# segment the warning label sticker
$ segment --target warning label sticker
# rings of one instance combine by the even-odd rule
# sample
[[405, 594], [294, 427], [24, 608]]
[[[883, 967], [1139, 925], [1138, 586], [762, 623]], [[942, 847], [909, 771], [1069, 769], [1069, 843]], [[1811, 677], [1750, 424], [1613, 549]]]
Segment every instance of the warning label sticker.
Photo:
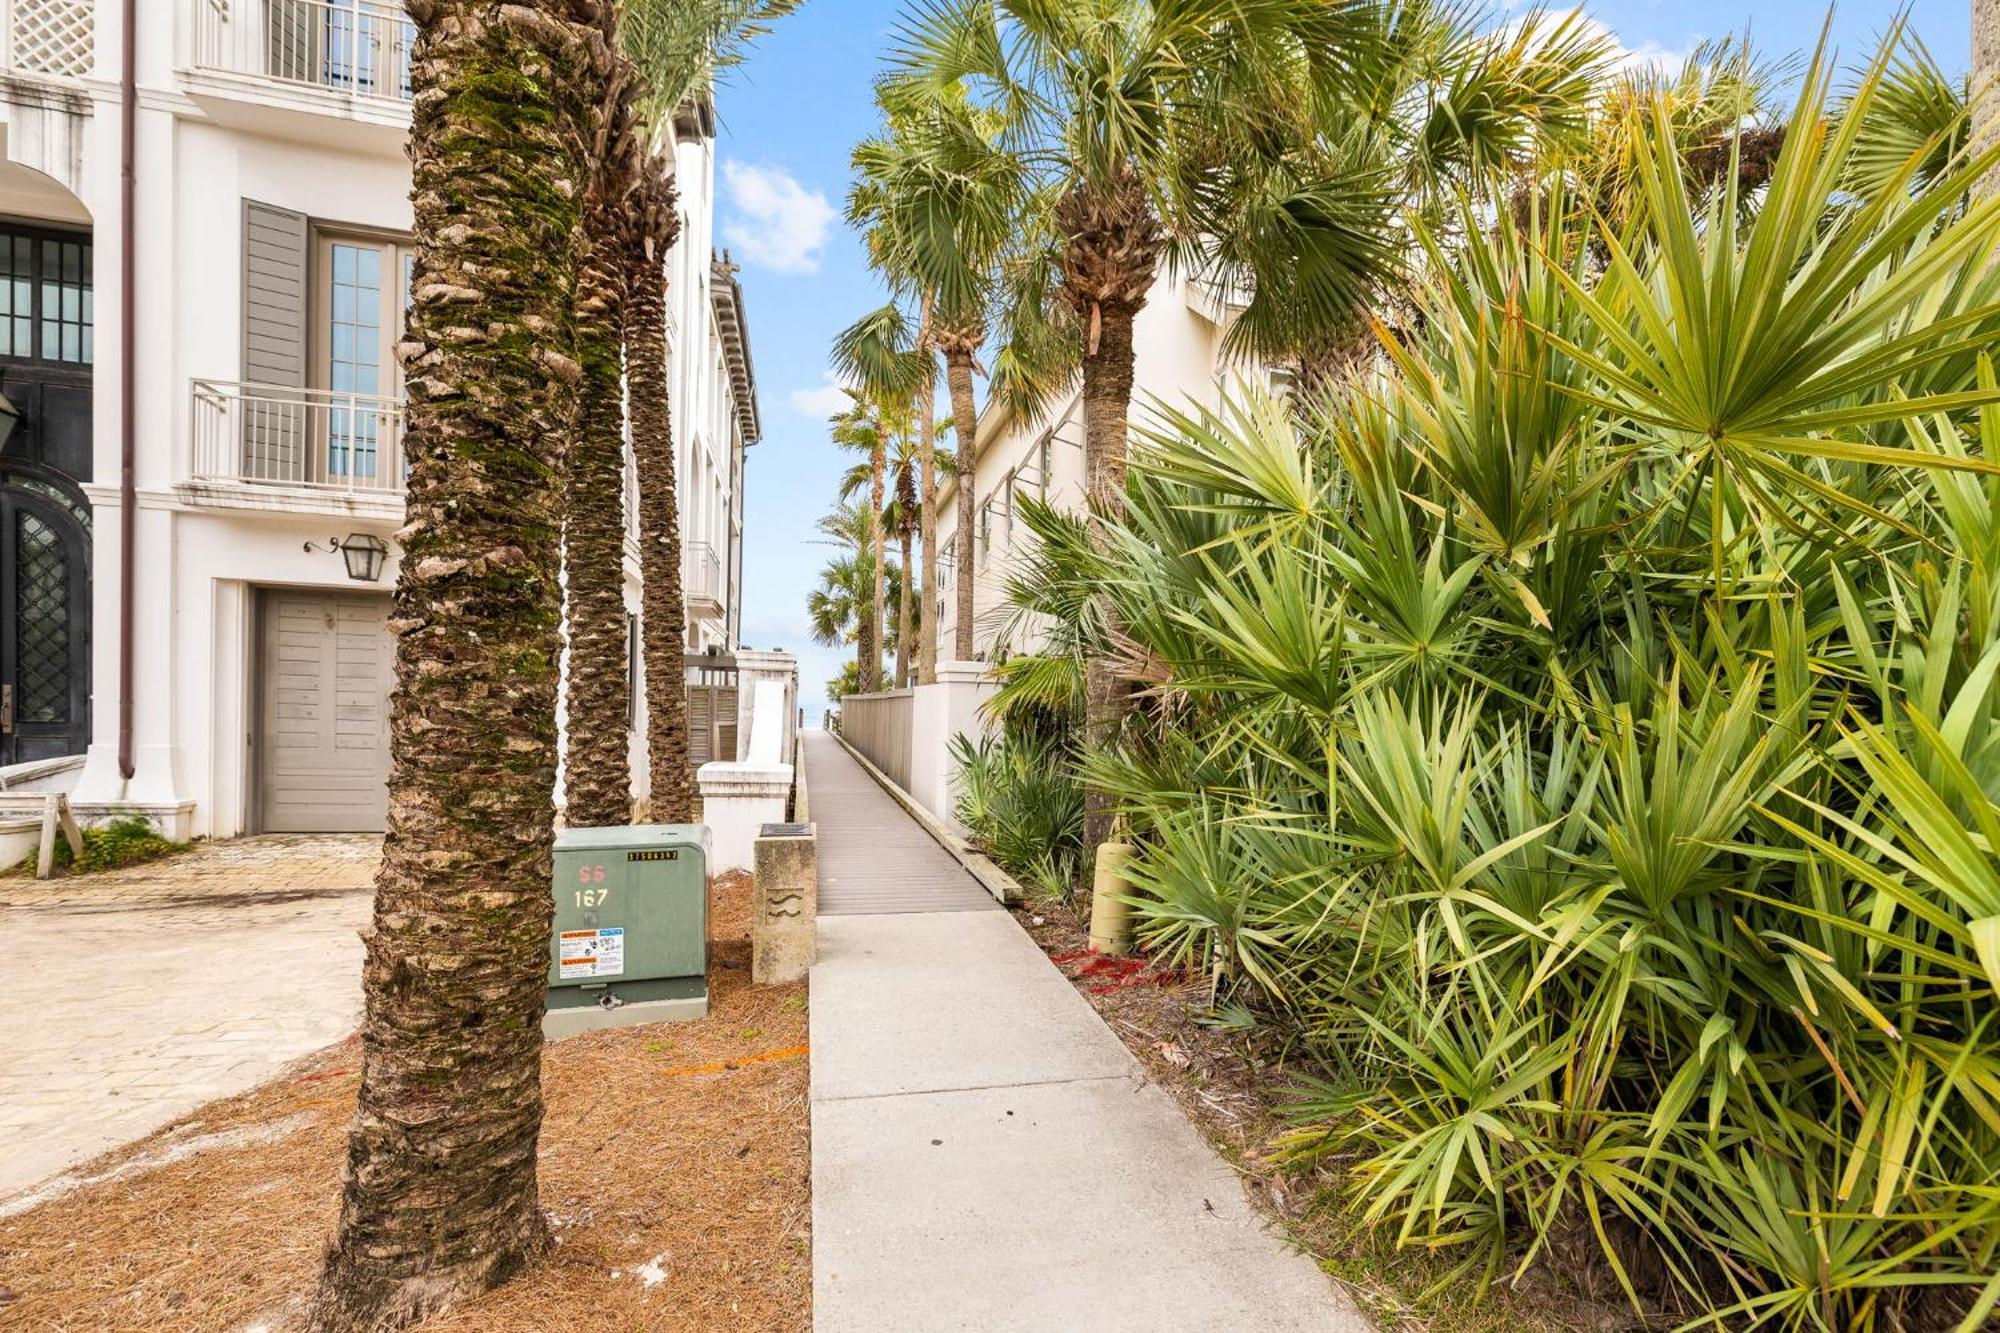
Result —
[[625, 932], [623, 927], [565, 931], [559, 934], [559, 978], [564, 980], [619, 976], [623, 971]]

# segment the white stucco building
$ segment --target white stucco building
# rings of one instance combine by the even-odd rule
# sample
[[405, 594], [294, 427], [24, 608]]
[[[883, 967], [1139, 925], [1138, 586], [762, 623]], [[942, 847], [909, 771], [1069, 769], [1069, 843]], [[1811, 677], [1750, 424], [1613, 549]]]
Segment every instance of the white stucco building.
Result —
[[[1008, 633], [1005, 585], [1010, 565], [1034, 538], [1018, 515], [1020, 497], [1030, 495], [1063, 509], [1082, 509], [1086, 501], [1083, 412], [1079, 379], [1031, 418], [1023, 418], [990, 401], [980, 415], [976, 432], [975, 523], [969, 558], [958, 532], [957, 478], [945, 478], [939, 486], [937, 531], [942, 605], [939, 615], [940, 654], [952, 657], [957, 623], [957, 579], [974, 578], [974, 639], [979, 659], [989, 660], [1002, 651], [1032, 651], [1036, 646], [1032, 631]], [[1215, 408], [1252, 369], [1223, 358], [1222, 342], [1237, 311], [1211, 283], [1162, 271], [1134, 323], [1134, 386], [1130, 420], [1135, 431], [1148, 423], [1155, 403], [1186, 412], [1197, 406]]]
[[[0, 0], [0, 387], [22, 419], [0, 450], [0, 767], [84, 755], [72, 797], [87, 814], [138, 809], [178, 836], [381, 827], [391, 646], [384, 624], [402, 513], [402, 398], [395, 356], [410, 260], [407, 139], [410, 26], [399, 5], [378, 0], [138, 0], [128, 76], [121, 0]], [[690, 653], [737, 648], [745, 449], [760, 432], [741, 290], [727, 261], [712, 257], [714, 114], [704, 106], [681, 117], [674, 140], [682, 235], [669, 257], [671, 389], [678, 455]], [[628, 607], [638, 614], [637, 544], [628, 545]], [[734, 743], [717, 722], [709, 747]]]

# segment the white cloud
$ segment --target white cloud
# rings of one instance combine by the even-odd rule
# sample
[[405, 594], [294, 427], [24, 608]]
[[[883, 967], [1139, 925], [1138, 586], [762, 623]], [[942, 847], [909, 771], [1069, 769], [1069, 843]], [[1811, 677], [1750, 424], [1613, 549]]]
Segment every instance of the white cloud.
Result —
[[1612, 34], [1612, 40], [1615, 48], [1612, 59], [1613, 68], [1622, 73], [1651, 73], [1671, 77], [1677, 75], [1698, 47], [1699, 42], [1692, 42], [1683, 49], [1671, 49], [1654, 42], [1645, 42], [1636, 47], [1626, 47]]
[[[1628, 46], [1611, 27], [1580, 9], [1568, 11], [1540, 10], [1533, 16], [1524, 15], [1501, 25], [1499, 31], [1509, 37], [1530, 21], [1536, 22], [1541, 33], [1552, 33], [1564, 22], [1573, 22], [1580, 35], [1606, 40], [1610, 48], [1609, 66], [1618, 73], [1650, 72], [1663, 75], [1677, 74], [1699, 45], [1699, 39], [1691, 39], [1684, 48], [1674, 49], [1652, 41], [1641, 42], [1637, 47]], [[1518, 9], [1527, 0], [1508, 0], [1507, 9]]]
[[837, 214], [825, 195], [805, 187], [781, 169], [727, 160], [722, 167], [730, 211], [722, 226], [723, 238], [737, 257], [784, 274], [810, 274], [818, 271], [820, 254]]
[[813, 388], [792, 390], [787, 397], [791, 407], [801, 415], [821, 420], [846, 410], [851, 404], [844, 382], [828, 370], [821, 385]]

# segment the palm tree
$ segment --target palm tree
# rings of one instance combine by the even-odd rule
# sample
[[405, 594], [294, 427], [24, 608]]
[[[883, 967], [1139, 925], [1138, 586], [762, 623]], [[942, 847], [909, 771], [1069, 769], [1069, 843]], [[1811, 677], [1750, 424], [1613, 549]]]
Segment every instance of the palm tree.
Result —
[[[961, 87], [904, 78], [885, 81], [877, 92], [886, 127], [880, 136], [863, 142], [852, 155], [857, 178], [848, 200], [849, 221], [866, 228], [872, 262], [896, 290], [913, 294], [923, 313], [916, 343], [924, 362], [917, 419], [929, 431], [934, 352], [942, 355], [960, 452], [957, 458], [959, 531], [969, 531], [975, 504], [975, 405], [974, 377], [1001, 258], [1022, 219], [1026, 174], [1020, 161], [999, 147], [1004, 118], [970, 106]], [[925, 565], [923, 605], [936, 605], [938, 580], [935, 553], [935, 472], [921, 479]], [[954, 655], [962, 660], [974, 657], [972, 582], [959, 580]], [[927, 630], [920, 679], [935, 680], [935, 636]], [[927, 440], [922, 458], [933, 457]]]
[[849, 389], [850, 408], [830, 419], [830, 437], [838, 447], [863, 453], [865, 459], [844, 479], [840, 491], [842, 501], [850, 501], [856, 491], [866, 489], [867, 499], [854, 508], [859, 527], [856, 537], [870, 575], [870, 584], [862, 600], [857, 633], [857, 646], [861, 688], [864, 693], [879, 690], [884, 599], [882, 503], [885, 485], [885, 429], [878, 413], [861, 393]]
[[872, 565], [876, 572], [871, 622], [864, 632], [861, 676], [864, 692], [880, 688], [879, 632], [884, 620], [886, 581], [880, 516], [883, 508], [887, 441], [893, 422], [911, 420], [913, 398], [927, 380], [928, 357], [915, 346], [902, 311], [892, 302], [858, 320], [836, 336], [833, 352], [834, 369], [856, 387], [849, 390], [853, 406], [832, 420], [835, 443], [869, 451], [870, 465]]
[[623, 350], [630, 196], [638, 189], [643, 151], [636, 99], [637, 69], [621, 58], [606, 88], [584, 200], [574, 312], [575, 348], [582, 379], [575, 424], [564, 452], [565, 516], [563, 539], [568, 639], [566, 690], [565, 818], [571, 828], [621, 824], [631, 819], [627, 723], [630, 713], [628, 620], [624, 602], [624, 459]]
[[[1413, 234], [1399, 219], [1413, 217], [1441, 230], [1467, 198], [1486, 203], [1535, 163], [1578, 150], [1590, 133], [1589, 111], [1602, 88], [1610, 52], [1609, 41], [1578, 12], [1558, 17], [1535, 14], [1498, 31], [1481, 31], [1477, 11], [1419, 0], [1401, 0], [1357, 12], [1355, 73], [1331, 90], [1332, 102], [1313, 111], [1319, 133], [1292, 132], [1264, 139], [1247, 152], [1227, 126], [1219, 142], [1197, 154], [1208, 161], [1201, 236], [1202, 266], [1241, 307], [1223, 349], [1238, 359], [1291, 368], [1302, 416], [1308, 418], [1342, 371], [1375, 347], [1377, 322], [1399, 323]], [[1281, 72], [1301, 106], [1313, 105], [1315, 71], [1301, 65]]]
[[[912, 584], [913, 546], [920, 520], [917, 472], [929, 469], [929, 460], [921, 458], [925, 443], [912, 439], [907, 431], [897, 434], [888, 463], [891, 473], [890, 498], [882, 520], [897, 532], [900, 553], [896, 650], [898, 688], [907, 688], [913, 683], [911, 655], [917, 636]], [[935, 424], [924, 435], [934, 436]]]
[[626, 379], [633, 458], [637, 474], [637, 513], [642, 569], [642, 643], [652, 818], [662, 822], [694, 822], [697, 812], [688, 748], [687, 703], [683, 657], [686, 636], [675, 456], [665, 371], [667, 358], [664, 258], [679, 233], [675, 191], [661, 142], [674, 116], [690, 102], [707, 96], [722, 72], [738, 63], [747, 44], [800, 2], [794, 0], [623, 0], [619, 32], [622, 48], [644, 76], [638, 87], [639, 117], [653, 141], [629, 200], [624, 235]]
[[[1122, 512], [1134, 364], [1133, 323], [1171, 246], [1197, 258], [1202, 237], [1231, 222], [1210, 207], [1235, 160], [1270, 155], [1269, 144], [1308, 143], [1322, 131], [1319, 117], [1340, 104], [1341, 85], [1376, 39], [1373, 6], [1330, 6], [1315, 0], [1104, 0], [1070, 7], [1011, 0], [921, 0], [904, 26], [896, 79], [921, 89], [967, 88], [978, 106], [1006, 119], [1001, 139], [1037, 179], [1057, 237], [1057, 294], [1081, 324], [1087, 490], [1093, 510], [1107, 521]], [[1357, 243], [1332, 251], [1303, 275], [1323, 285], [1326, 304], [1350, 304], [1366, 286], [1381, 249], [1367, 228], [1342, 228]], [[1114, 742], [1128, 705], [1108, 645], [1088, 662], [1086, 738], [1099, 749]], [[1091, 791], [1085, 844], [1093, 850], [1110, 831], [1113, 812], [1106, 796]], [[970, 420], [961, 424], [961, 453], [970, 453]], [[1339, 194], [1321, 191], [1322, 203], [1339, 204]]]
[[684, 655], [686, 632], [675, 457], [666, 374], [667, 343], [663, 256], [677, 238], [678, 224], [671, 178], [648, 170], [635, 197], [625, 250], [627, 381], [632, 448], [637, 477], [637, 507], [642, 573], [641, 649], [643, 657], [651, 818], [658, 823], [693, 823], [697, 816], [689, 746]]
[[[905, 582], [901, 568], [881, 569], [877, 563], [875, 537], [881, 528], [861, 502], [849, 499], [822, 517], [816, 525], [825, 543], [839, 550], [822, 570], [819, 584], [807, 596], [808, 629], [816, 642], [829, 646], [856, 644], [855, 676], [858, 689], [865, 675], [869, 645], [864, 643], [878, 584], [899, 593]], [[879, 653], [881, 644], [878, 638], [872, 647]]]
[[[887, 473], [886, 498], [879, 525], [896, 533], [900, 552], [900, 570], [914, 571], [914, 548], [922, 522], [919, 476], [933, 474], [941, 467], [949, 475], [952, 466], [950, 458], [924, 457], [933, 449], [939, 422], [913, 435], [906, 423], [898, 423], [887, 439], [883, 461]], [[912, 660], [920, 638], [928, 635], [919, 629], [923, 620], [915, 577], [905, 577], [896, 588], [897, 618], [893, 642], [897, 659], [896, 684], [899, 689], [917, 683]], [[838, 494], [843, 501], [851, 501], [864, 490], [872, 490], [876, 436], [872, 433], [844, 440], [837, 431], [836, 442], [867, 449], [871, 458], [853, 465], [842, 477]]]
[[409, 373], [407, 515], [395, 600], [397, 686], [391, 701], [389, 812], [364, 973], [363, 1069], [335, 1233], [308, 1316], [317, 1333], [398, 1328], [509, 1278], [547, 1247], [538, 1196], [535, 1153], [544, 1108], [538, 1078], [549, 934], [557, 665], [560, 646], [560, 444], [573, 417], [579, 378], [569, 331], [582, 201], [564, 182], [583, 180], [608, 56], [595, 5], [576, 0], [525, 0], [503, 7], [463, 0], [412, 0], [414, 109], [411, 136], [416, 261], [403, 361]]

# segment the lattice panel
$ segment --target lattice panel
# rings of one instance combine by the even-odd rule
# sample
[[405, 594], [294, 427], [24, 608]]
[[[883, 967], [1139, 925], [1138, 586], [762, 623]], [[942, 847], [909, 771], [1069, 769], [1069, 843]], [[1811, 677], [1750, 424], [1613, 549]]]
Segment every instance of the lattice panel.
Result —
[[30, 723], [60, 723], [68, 721], [70, 674], [70, 583], [67, 554], [56, 530], [32, 514], [20, 513], [16, 553], [18, 718]]
[[16, 69], [79, 77], [89, 73], [93, 56], [93, 16], [96, 0], [13, 0], [13, 38], [12, 65]]

